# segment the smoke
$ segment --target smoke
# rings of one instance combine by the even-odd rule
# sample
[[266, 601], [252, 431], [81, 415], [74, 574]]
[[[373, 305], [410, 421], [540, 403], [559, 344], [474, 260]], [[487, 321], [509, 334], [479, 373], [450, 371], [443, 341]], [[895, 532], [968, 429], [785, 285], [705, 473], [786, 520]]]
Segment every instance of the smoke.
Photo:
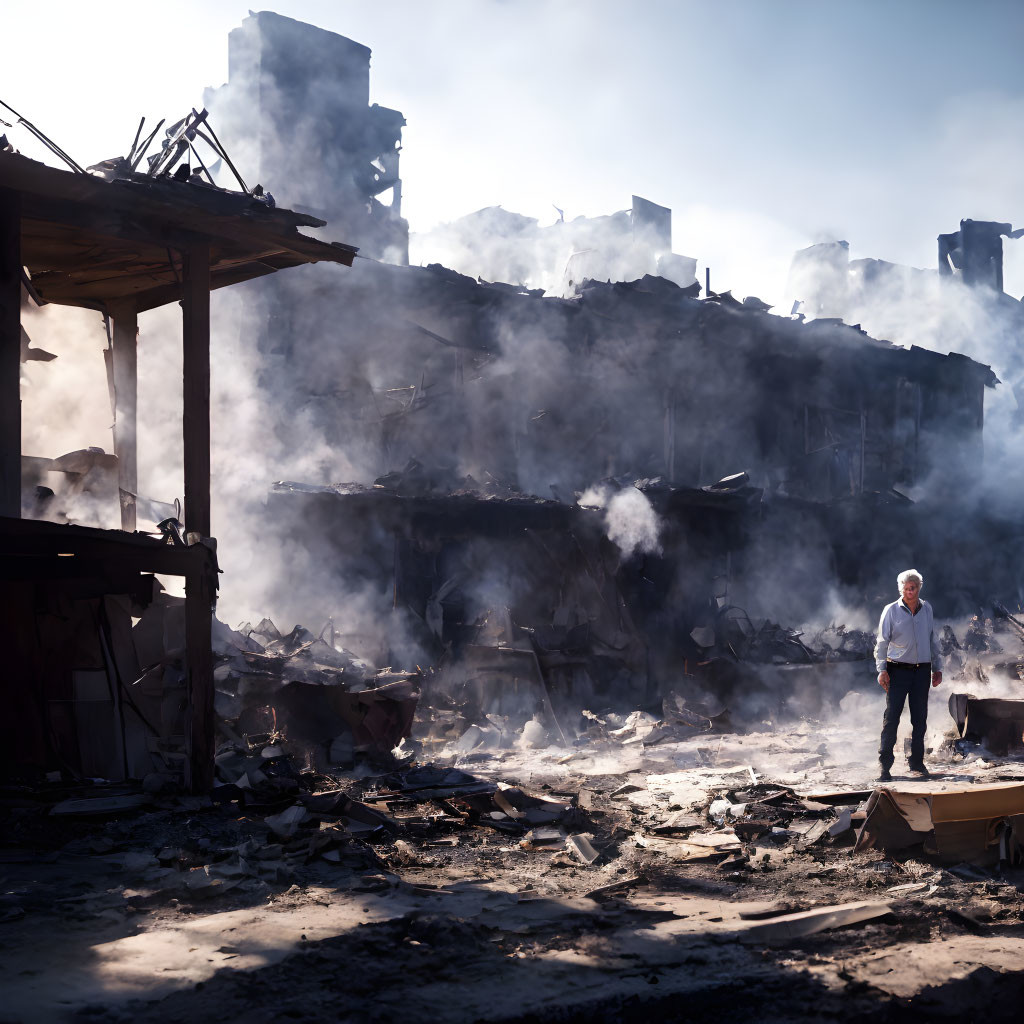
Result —
[[[976, 451], [965, 447], [963, 431], [957, 422], [931, 424], [930, 429], [938, 435], [932, 446], [945, 452], [930, 476], [908, 486], [907, 493], [918, 501], [952, 501], [965, 507], [965, 526], [969, 518], [967, 508], [978, 503], [1008, 514], [1024, 499], [1024, 473], [1018, 456], [1023, 418], [1018, 400], [1024, 380], [1024, 357], [1019, 344], [1024, 325], [1024, 309], [1019, 302], [986, 286], [967, 287], [957, 278], [940, 278], [938, 273], [868, 260], [853, 261], [847, 280], [832, 279], [830, 296], [826, 301], [839, 307], [846, 322], [859, 323], [871, 335], [907, 347], [915, 346], [941, 353], [959, 353], [993, 368], [1001, 383], [985, 392], [984, 457], [980, 467]], [[1021, 241], [1004, 239], [1004, 250], [1015, 253], [1024, 245]], [[974, 480], [974, 486], [966, 492], [961, 485], [965, 478]]]
[[58, 357], [51, 361], [28, 361], [22, 364], [22, 450], [25, 454], [52, 458], [81, 448], [98, 447], [108, 452], [112, 450], [111, 413], [103, 355], [107, 341], [100, 314], [91, 310], [51, 305], [22, 307], [22, 323], [34, 346]]
[[[285, 510], [288, 499], [266, 500], [273, 481], [286, 479], [321, 485], [352, 481], [367, 485], [413, 458], [450, 474], [563, 501], [595, 479], [663, 476], [668, 482], [702, 485], [743, 469], [771, 492], [774, 451], [761, 448], [754, 411], [786, 383], [786, 369], [757, 360], [756, 341], [765, 332], [785, 338], [800, 328], [778, 317], [744, 321], [726, 307], [667, 292], [661, 308], [647, 289], [607, 288], [563, 302], [567, 281], [634, 279], [657, 270], [652, 247], [624, 245], [631, 229], [623, 213], [548, 224], [492, 207], [412, 240], [413, 262], [441, 262], [470, 276], [544, 289], [545, 299], [480, 288], [445, 274], [358, 260], [355, 267], [308, 266], [215, 294], [212, 306], [213, 527], [224, 571], [219, 613], [230, 622], [272, 615], [285, 628], [296, 620], [315, 628], [329, 616], [348, 645], [376, 661], [390, 652], [406, 662], [431, 656], [426, 624], [396, 609], [388, 571], [401, 539], [388, 530], [367, 530], [366, 547], [348, 560], [309, 544]], [[328, 79], [296, 102], [284, 67], [279, 88], [260, 82], [268, 120], [284, 131], [272, 146], [259, 146], [243, 83], [211, 105], [219, 133], [247, 177], [257, 176], [284, 206], [299, 206], [329, 218], [322, 235], [364, 245], [367, 254], [399, 259], [394, 218], [365, 202], [351, 204], [352, 169], [336, 160], [348, 139], [322, 133], [340, 117]], [[827, 531], [810, 523], [771, 519], [771, 508], [742, 565], [677, 567], [680, 594], [703, 594], [716, 576], [733, 580], [726, 600], [783, 623], [874, 625], [863, 595], [837, 584]], [[1010, 353], [1014, 323], [981, 296], [925, 278], [895, 276], [876, 287], [850, 291], [846, 319], [896, 343], [963, 352], [995, 365], [1006, 381], [1021, 375]], [[747, 210], [693, 203], [676, 211], [674, 250], [697, 253], [712, 272], [712, 289], [773, 299], [783, 291], [785, 257], [803, 240], [785, 224]], [[140, 490], [167, 502], [182, 495], [180, 313], [171, 307], [142, 316], [140, 354]], [[602, 507], [605, 531], [626, 559], [662, 553], [664, 525], [645, 495], [635, 487], [588, 488], [578, 503]], [[519, 602], [527, 581], [503, 566], [499, 549], [480, 547], [462, 584], [467, 622]], [[1016, 406], [1002, 387], [995, 404], [986, 435], [986, 479], [992, 487], [1012, 481], [1003, 496], [1008, 507], [1022, 494], [1014, 455]], [[65, 423], [54, 411], [78, 406], [73, 374], [26, 433]], [[101, 441], [109, 449], [109, 417], [99, 408], [85, 414]], [[81, 394], [104, 396], [101, 356], [90, 349], [89, 372], [102, 375]], [[917, 482], [914, 498], [947, 494], [939, 477]], [[800, 386], [813, 393], [832, 373], [825, 364]], [[691, 428], [670, 439], [676, 412]], [[30, 380], [55, 366], [40, 364], [29, 369]]]
[[673, 255], [668, 221], [652, 225], [643, 221], [645, 205], [641, 202], [639, 211], [627, 210], [595, 217], [577, 216], [541, 227], [539, 220], [493, 206], [410, 237], [410, 262], [422, 265], [438, 262], [468, 276], [491, 282], [507, 282], [555, 296], [572, 297], [584, 280], [629, 281], [648, 275], [661, 275], [684, 287], [694, 284], [695, 260]]
[[600, 508], [604, 510], [604, 526], [608, 537], [619, 548], [623, 561], [637, 554], [661, 554], [660, 536], [662, 525], [660, 518], [646, 496], [634, 487], [627, 487], [616, 491], [608, 485], [597, 485], [589, 488], [580, 495], [578, 502], [580, 507]]

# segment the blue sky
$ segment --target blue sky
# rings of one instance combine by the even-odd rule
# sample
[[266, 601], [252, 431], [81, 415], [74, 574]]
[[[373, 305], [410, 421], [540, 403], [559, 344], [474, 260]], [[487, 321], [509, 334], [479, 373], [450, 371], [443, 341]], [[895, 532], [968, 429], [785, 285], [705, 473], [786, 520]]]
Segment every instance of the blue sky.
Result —
[[[570, 217], [623, 210], [634, 192], [675, 209], [675, 249], [712, 266], [716, 286], [778, 299], [792, 250], [823, 238], [846, 237], [855, 256], [873, 256], [920, 266], [935, 266], [935, 235], [955, 229], [961, 216], [1024, 223], [1024, 61], [1024, 3], [1004, 0], [846, 0], [635, 1], [629, 5], [598, 0], [286, 0], [268, 8], [349, 36], [373, 48], [371, 97], [405, 112], [404, 211], [416, 231], [494, 203], [550, 222], [557, 204]], [[0, 21], [5, 59], [0, 67], [0, 95], [86, 164], [125, 151], [140, 117], [175, 119], [227, 76], [227, 33], [247, 15], [249, 1], [7, 4]], [[1018, 297], [1024, 288], [1024, 243], [1007, 243], [1007, 289]], [[23, 130], [7, 131], [18, 147], [34, 154]]]

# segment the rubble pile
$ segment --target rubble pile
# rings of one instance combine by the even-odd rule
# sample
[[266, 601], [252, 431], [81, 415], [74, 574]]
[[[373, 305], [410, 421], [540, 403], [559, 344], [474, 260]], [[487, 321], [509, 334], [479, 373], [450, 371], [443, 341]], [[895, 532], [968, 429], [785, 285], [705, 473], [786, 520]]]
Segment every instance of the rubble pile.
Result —
[[228, 742], [218, 750], [216, 759], [218, 779], [247, 788], [262, 783], [281, 757], [293, 756], [307, 768], [323, 771], [330, 766], [350, 766], [359, 755], [385, 757], [409, 737], [419, 693], [420, 673], [377, 670], [352, 653], [334, 646], [331, 622], [317, 636], [299, 624], [284, 636], [268, 618], [254, 626], [247, 622], [234, 631], [220, 625], [216, 646], [218, 663], [214, 673], [219, 730]]
[[[321, 693], [374, 694], [372, 666], [300, 627], [285, 635], [264, 622], [218, 638], [224, 692], [244, 704], [247, 685], [260, 695], [220, 725], [216, 785], [208, 796], [183, 796], [173, 785], [49, 783], [6, 788], [4, 920], [12, 940], [58, 922], [70, 937], [86, 926], [113, 950], [203, 983], [139, 992], [126, 985], [119, 1005], [141, 1021], [183, 1013], [255, 1012], [265, 985], [291, 1013], [321, 998], [340, 961], [361, 974], [344, 985], [354, 1010], [395, 1013], [404, 999], [410, 1021], [466, 1019], [439, 1004], [449, 970], [472, 1006], [500, 979], [519, 993], [518, 1009], [496, 1019], [515, 1019], [528, 1008], [586, 1006], [594, 993], [579, 958], [594, 957], [614, 991], [627, 991], [639, 958], [644, 965], [642, 1004], [688, 987], [707, 993], [755, 965], [821, 972], [844, 996], [831, 1015], [843, 1020], [921, 992], [920, 950], [930, 949], [931, 976], [943, 976], [948, 957], [977, 966], [1024, 934], [1021, 811], [1024, 769], [1018, 760], [933, 753], [934, 780], [875, 787], [848, 737], [833, 721], [733, 727], [729, 710], [669, 694], [657, 713], [583, 710], [581, 734], [565, 744], [548, 732], [531, 746], [517, 732], [485, 719], [440, 744], [414, 733], [393, 753], [353, 748], [351, 764], [320, 767], [306, 737], [298, 708]], [[20, 953], [0, 973], [20, 1000], [34, 992]], [[65, 878], [57, 901], [37, 869], [42, 861]], [[169, 943], [196, 950], [196, 959], [163, 951]], [[295, 684], [303, 696], [289, 705], [278, 694]], [[72, 991], [93, 990], [72, 969]], [[692, 957], [706, 957], [700, 975], [692, 974]], [[556, 983], [544, 965], [562, 963]], [[381, 956], [393, 981], [382, 986]]]
[[[246, 187], [202, 110], [170, 125], [146, 176], [135, 170], [162, 125], [81, 180], [46, 179], [47, 202], [12, 203], [10, 254], [28, 294], [114, 311], [107, 358], [117, 457], [93, 449], [27, 462], [28, 518], [5, 525], [13, 663], [9, 678], [15, 776], [2, 789], [0, 922], [10, 932], [0, 976], [14, 1020], [45, 1002], [53, 1019], [568, 1020], [897, 1018], [908, 1002], [927, 1021], [946, 1014], [965, 989], [995, 1006], [1024, 975], [1024, 619], [997, 602], [979, 611], [977, 565], [989, 565], [995, 592], [1020, 595], [1017, 565], [992, 563], [992, 537], [1019, 538], [1019, 523], [963, 497], [980, 464], [986, 390], [999, 383], [991, 368], [959, 354], [901, 347], [831, 317], [773, 316], [761, 300], [700, 287], [691, 259], [671, 254], [671, 211], [640, 199], [614, 221], [637, 255], [633, 281], [613, 281], [612, 261], [576, 251], [557, 297], [520, 284], [489, 283], [435, 264], [410, 268], [398, 170], [403, 115], [368, 103], [369, 50], [264, 11], [232, 35], [232, 82], [212, 95], [232, 130], [250, 124], [242, 150], [303, 200], [359, 233], [362, 251], [299, 234], [321, 218], [280, 209], [264, 186]], [[259, 527], [268, 557], [287, 557], [289, 621], [315, 622], [326, 599], [369, 625], [367, 634], [212, 622], [219, 580], [209, 498], [209, 288], [309, 262], [345, 264], [352, 274], [274, 280], [238, 308], [277, 455], [323, 448], [360, 483], [276, 483]], [[977, 611], [965, 632], [943, 631], [953, 727], [928, 750], [933, 776], [875, 784], [862, 718], [879, 719], [871, 634], [839, 624], [801, 630], [835, 589], [873, 607], [872, 587], [911, 546], [956, 611]], [[159, 537], [137, 533], [137, 313], [180, 298], [185, 314], [185, 511], [156, 508]], [[104, 491], [120, 510], [121, 532], [46, 522]], [[983, 235], [991, 257], [1010, 225], [968, 223], [939, 243], [951, 270]], [[243, 191], [222, 190], [191, 144], [200, 137], [227, 163]], [[330, 93], [327, 136], [299, 109]], [[60, 990], [37, 969], [38, 949], [63, 965]], [[124, 223], [105, 240], [93, 230], [107, 204]], [[184, 578], [184, 600], [162, 590], [164, 572]], [[951, 495], [936, 507], [906, 497], [930, 489]], [[7, 154], [18, 175], [45, 175]]]

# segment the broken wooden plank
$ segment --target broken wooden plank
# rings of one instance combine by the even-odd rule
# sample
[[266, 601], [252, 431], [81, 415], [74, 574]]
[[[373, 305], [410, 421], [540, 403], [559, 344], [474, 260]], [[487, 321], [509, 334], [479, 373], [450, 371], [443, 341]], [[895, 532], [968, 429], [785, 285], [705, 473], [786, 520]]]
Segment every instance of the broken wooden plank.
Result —
[[743, 942], [771, 942], [795, 940], [826, 930], [862, 922], [884, 916], [892, 912], [890, 903], [866, 901], [858, 902], [820, 907], [798, 913], [788, 914], [753, 924], [737, 932], [736, 937]]

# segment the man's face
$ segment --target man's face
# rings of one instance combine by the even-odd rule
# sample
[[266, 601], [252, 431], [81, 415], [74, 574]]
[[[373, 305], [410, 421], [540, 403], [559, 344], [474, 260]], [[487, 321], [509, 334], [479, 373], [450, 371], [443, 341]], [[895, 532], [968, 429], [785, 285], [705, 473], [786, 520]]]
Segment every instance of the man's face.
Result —
[[915, 607], [918, 601], [921, 587], [920, 583], [916, 580], [907, 580], [902, 584], [901, 591], [904, 602], [911, 608]]

